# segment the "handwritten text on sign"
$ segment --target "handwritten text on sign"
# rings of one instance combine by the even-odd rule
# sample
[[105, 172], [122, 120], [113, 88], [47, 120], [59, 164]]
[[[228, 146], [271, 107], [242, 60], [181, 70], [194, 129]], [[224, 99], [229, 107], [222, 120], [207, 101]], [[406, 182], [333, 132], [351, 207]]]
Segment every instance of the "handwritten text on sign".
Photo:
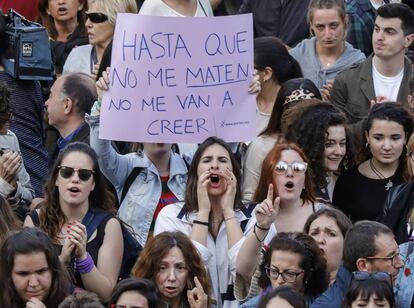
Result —
[[196, 18], [154, 17], [131, 14], [118, 14], [113, 44], [110, 80], [110, 90], [104, 94], [101, 118], [100, 137], [105, 139], [148, 142], [201, 142], [209, 136], [216, 135], [229, 142], [250, 140], [254, 138], [256, 129], [255, 116], [255, 97], [247, 93], [253, 70], [253, 47], [252, 18], [250, 14], [226, 17]]

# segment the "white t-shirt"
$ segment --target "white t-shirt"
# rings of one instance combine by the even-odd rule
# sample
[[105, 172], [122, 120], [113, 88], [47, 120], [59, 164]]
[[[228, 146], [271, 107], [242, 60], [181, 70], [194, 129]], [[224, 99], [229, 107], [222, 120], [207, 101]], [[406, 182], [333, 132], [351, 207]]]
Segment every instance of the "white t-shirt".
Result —
[[270, 118], [271, 114], [264, 113], [257, 108], [256, 109], [256, 136], [257, 136], [266, 128], [267, 128]]
[[[180, 17], [184, 17], [183, 15], [169, 7], [166, 3], [161, 0], [145, 0], [139, 12], [140, 15], [161, 16]], [[209, 0], [197, 0], [197, 9], [194, 17], [202, 17], [213, 16], [213, 12]]]
[[382, 96], [387, 98], [387, 101], [397, 101], [398, 94], [403, 77], [404, 73], [404, 67], [397, 75], [390, 77], [385, 76], [380, 74], [376, 68], [373, 62], [373, 78], [375, 93], [376, 97]]

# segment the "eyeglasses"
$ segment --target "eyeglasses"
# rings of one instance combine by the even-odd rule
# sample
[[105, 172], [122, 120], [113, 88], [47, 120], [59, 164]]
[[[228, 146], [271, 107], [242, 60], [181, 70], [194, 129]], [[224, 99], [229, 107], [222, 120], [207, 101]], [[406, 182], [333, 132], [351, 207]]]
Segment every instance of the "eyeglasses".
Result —
[[58, 166], [59, 173], [62, 178], [67, 179], [72, 177], [75, 172], [79, 173], [78, 174], [79, 179], [82, 181], [88, 181], [92, 175], [92, 174], [96, 174], [94, 170], [84, 169], [75, 169], [71, 167], [65, 166]]
[[395, 266], [398, 261], [402, 262], [402, 256], [401, 256], [399, 251], [398, 250], [395, 254], [389, 257], [366, 257], [366, 259], [371, 260], [382, 260], [391, 261], [392, 266], [396, 267]]
[[142, 308], [142, 306], [132, 306], [117, 304], [112, 304], [111, 303], [110, 308]]
[[298, 174], [302, 174], [306, 172], [307, 168], [307, 163], [305, 162], [293, 162], [292, 164], [288, 164], [288, 163], [284, 161], [280, 161], [276, 164], [275, 168], [275, 172], [278, 174], [284, 174], [288, 171], [289, 167], [291, 168], [292, 172]]
[[360, 271], [356, 271], [354, 272], [353, 273], [354, 279], [358, 281], [365, 281], [371, 279], [372, 279], [389, 282], [390, 283], [392, 283], [392, 279], [390, 273], [386, 272], [370, 272]]
[[108, 16], [102, 13], [94, 12], [92, 13], [85, 13], [87, 18], [88, 19], [93, 23], [102, 23], [108, 21]]
[[284, 281], [288, 283], [292, 283], [296, 281], [296, 280], [298, 278], [296, 277], [305, 272], [303, 270], [299, 272], [295, 272], [294, 270], [286, 270], [282, 272], [280, 272], [275, 268], [269, 267], [265, 267], [266, 274], [269, 278], [273, 280], [277, 280], [280, 275]]

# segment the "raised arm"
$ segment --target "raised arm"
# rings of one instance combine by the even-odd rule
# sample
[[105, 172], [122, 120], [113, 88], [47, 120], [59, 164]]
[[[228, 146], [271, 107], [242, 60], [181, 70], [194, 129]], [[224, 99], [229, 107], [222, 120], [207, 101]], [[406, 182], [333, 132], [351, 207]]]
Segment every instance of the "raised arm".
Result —
[[250, 232], [239, 251], [236, 263], [236, 270], [239, 275], [241, 275], [246, 282], [250, 282], [253, 275], [258, 264], [257, 263], [262, 245], [270, 229], [272, 223], [274, 222], [279, 211], [280, 198], [278, 197], [273, 200], [273, 186], [271, 183], [269, 186], [267, 198], [255, 208], [256, 223], [253, 228], [253, 232]]

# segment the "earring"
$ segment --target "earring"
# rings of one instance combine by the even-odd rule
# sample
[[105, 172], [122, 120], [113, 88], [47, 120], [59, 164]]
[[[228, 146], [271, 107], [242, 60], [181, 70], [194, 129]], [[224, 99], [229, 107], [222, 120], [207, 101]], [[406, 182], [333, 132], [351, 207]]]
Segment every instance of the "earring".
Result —
[[365, 145], [365, 150], [369, 152], [370, 152], [370, 145], [367, 141]]

